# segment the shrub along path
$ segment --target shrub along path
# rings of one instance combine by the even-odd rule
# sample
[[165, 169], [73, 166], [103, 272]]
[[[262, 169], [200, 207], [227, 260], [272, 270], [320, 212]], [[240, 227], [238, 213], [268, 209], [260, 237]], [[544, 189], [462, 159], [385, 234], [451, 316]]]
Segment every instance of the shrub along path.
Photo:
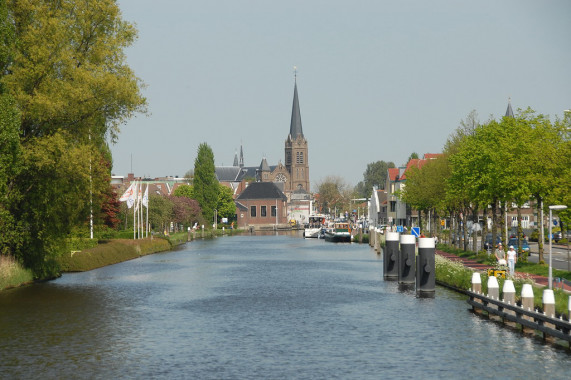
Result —
[[[475, 260], [461, 257], [453, 254], [438, 250], [436, 250], [436, 254], [440, 255], [452, 261], [460, 262], [466, 267], [474, 269], [478, 271], [486, 271], [491, 268], [493, 268], [492, 266], [485, 264], [479, 263]], [[548, 286], [548, 282], [549, 282], [547, 277], [535, 274], [519, 272], [516, 271], [517, 274], [527, 277], [534, 281], [538, 286]], [[553, 288], [559, 288], [563, 289], [567, 292], [571, 293], [571, 284], [562, 281], [562, 282], [553, 282]]]

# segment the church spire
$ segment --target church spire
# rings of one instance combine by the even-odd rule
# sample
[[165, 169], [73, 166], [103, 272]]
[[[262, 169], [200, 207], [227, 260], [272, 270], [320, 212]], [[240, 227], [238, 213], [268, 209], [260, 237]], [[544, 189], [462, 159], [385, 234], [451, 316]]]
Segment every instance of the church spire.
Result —
[[304, 137], [303, 135], [301, 119], [299, 104], [297, 89], [297, 69], [294, 65], [294, 96], [293, 100], [292, 113], [290, 127], [290, 137], [294, 140], [299, 136]]
[[508, 117], [514, 117], [514, 115], [511, 104], [511, 98], [512, 97], [508, 98], [508, 105], [505, 116]]
[[244, 167], [244, 163], [243, 150], [242, 143], [240, 149], [240, 154], [239, 165], [241, 168]]
[[235, 153], [233, 164], [234, 167], [238, 167], [239, 166], [238, 157], [237, 150]]

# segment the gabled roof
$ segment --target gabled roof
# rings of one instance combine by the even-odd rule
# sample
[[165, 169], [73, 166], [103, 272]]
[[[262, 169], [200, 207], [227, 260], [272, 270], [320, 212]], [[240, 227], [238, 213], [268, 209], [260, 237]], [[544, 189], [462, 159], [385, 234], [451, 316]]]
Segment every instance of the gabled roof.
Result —
[[299, 104], [297, 89], [297, 84], [295, 81], [294, 90], [294, 94], [291, 119], [289, 135], [293, 141], [299, 136], [303, 137], [302, 125], [301, 120]]
[[240, 181], [240, 177], [242, 170], [242, 168], [235, 166], [219, 166], [215, 168], [215, 174], [219, 182], [227, 182]]
[[270, 182], [254, 182], [249, 185], [237, 198], [237, 200], [269, 199], [279, 199], [287, 201], [287, 197], [280, 191], [274, 183]]
[[399, 168], [389, 168], [388, 171], [388, 176], [390, 181], [396, 181], [398, 176], [399, 176]]

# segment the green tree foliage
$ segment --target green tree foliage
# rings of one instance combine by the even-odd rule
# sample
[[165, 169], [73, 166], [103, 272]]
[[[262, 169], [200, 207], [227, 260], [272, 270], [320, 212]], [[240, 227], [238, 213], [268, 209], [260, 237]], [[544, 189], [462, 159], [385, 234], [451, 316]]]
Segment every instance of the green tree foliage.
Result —
[[227, 218], [232, 219], [236, 214], [236, 206], [233, 197], [233, 193], [232, 189], [219, 183], [218, 203], [216, 207], [218, 214], [218, 218]]
[[419, 159], [419, 157], [418, 153], [414, 152], [412, 152], [407, 161], [407, 162], [413, 159]]
[[194, 179], [193, 186], [195, 199], [198, 201], [201, 208], [203, 217], [207, 221], [213, 221], [214, 210], [216, 207], [218, 202], [219, 184], [215, 174], [214, 155], [210, 146], [206, 143], [201, 143], [198, 148], [197, 156], [195, 160], [194, 169]]
[[[168, 226], [173, 219], [173, 208], [174, 206], [172, 200], [168, 197], [164, 197], [160, 195], [154, 194], [149, 194], [149, 211], [148, 209], [149, 222], [153, 231], [163, 232], [167, 230]], [[132, 213], [131, 216], [132, 219]]]
[[[90, 172], [90, 157], [95, 163], [102, 159], [100, 153], [87, 144], [72, 144], [64, 134], [58, 133], [51, 136], [39, 138], [26, 145], [23, 151], [23, 161], [24, 169], [16, 179], [18, 186], [22, 191], [22, 196], [13, 209], [16, 217], [25, 224], [25, 249], [20, 252], [23, 263], [40, 276], [49, 275], [44, 267], [45, 259], [62, 253], [62, 241], [67, 237], [74, 227], [85, 223], [89, 216], [90, 206], [90, 194], [92, 190], [94, 200], [101, 200], [108, 187], [106, 180], [109, 175], [105, 167], [93, 165]], [[94, 210], [102, 205], [96, 203]]]
[[132, 44], [136, 37], [136, 29], [130, 24], [122, 20], [117, 2], [113, 0], [39, 0], [35, 1], [9, 1], [9, 9], [14, 21], [17, 42], [9, 68], [10, 73], [1, 80], [16, 100], [22, 112], [22, 133], [26, 138], [43, 136], [62, 129], [73, 133], [73, 137], [86, 139], [90, 132], [95, 139], [102, 139], [108, 134], [115, 139], [119, 125], [140, 111], [144, 111], [145, 101], [139, 91], [141, 84], [126, 63], [124, 49]]
[[17, 177], [22, 169], [21, 161], [22, 153], [18, 135], [19, 125], [19, 113], [15, 106], [13, 99], [8, 95], [0, 94], [0, 232], [0, 254], [6, 255], [13, 254], [22, 246], [22, 237], [21, 224], [15, 216], [12, 210], [13, 206], [20, 197], [20, 192], [15, 182], [16, 175]]
[[193, 186], [184, 184], [177, 187], [174, 192], [174, 196], [181, 197], [185, 197], [189, 198], [194, 199], [194, 193]]
[[383, 189], [385, 185], [386, 180], [387, 172], [389, 168], [394, 168], [395, 164], [393, 162], [377, 161], [368, 164], [366, 169], [363, 175], [363, 181], [359, 182], [356, 187], [355, 190], [359, 197], [369, 197], [372, 192], [373, 186], [377, 186], [378, 189]]
[[[90, 194], [93, 194], [93, 208], [96, 218], [109, 194], [109, 172], [110, 152], [106, 141], [116, 139], [118, 127], [136, 112], [145, 111], [146, 102], [140, 93], [141, 83], [125, 63], [124, 49], [134, 41], [137, 33], [132, 25], [123, 21], [116, 0], [38, 0], [34, 1], [0, 1], [0, 86], [2, 121], [1, 139], [10, 143], [2, 144], [0, 155], [3, 164], [0, 175], [0, 192], [4, 192], [0, 207], [2, 229], [21, 232], [14, 235], [4, 234], [0, 241], [0, 252], [9, 252], [34, 271], [37, 277], [53, 275], [52, 258], [64, 249], [66, 237], [74, 227], [85, 225], [89, 216]], [[17, 165], [4, 166], [5, 162], [12, 160], [18, 155]]]

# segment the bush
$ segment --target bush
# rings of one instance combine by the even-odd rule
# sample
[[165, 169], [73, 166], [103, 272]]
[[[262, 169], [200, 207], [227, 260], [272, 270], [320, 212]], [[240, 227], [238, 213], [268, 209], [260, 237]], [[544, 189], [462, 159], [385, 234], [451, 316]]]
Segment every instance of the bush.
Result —
[[33, 281], [33, 275], [31, 270], [23, 268], [16, 260], [9, 256], [0, 256], [0, 290], [4, 289], [18, 286], [23, 284], [28, 283]]

